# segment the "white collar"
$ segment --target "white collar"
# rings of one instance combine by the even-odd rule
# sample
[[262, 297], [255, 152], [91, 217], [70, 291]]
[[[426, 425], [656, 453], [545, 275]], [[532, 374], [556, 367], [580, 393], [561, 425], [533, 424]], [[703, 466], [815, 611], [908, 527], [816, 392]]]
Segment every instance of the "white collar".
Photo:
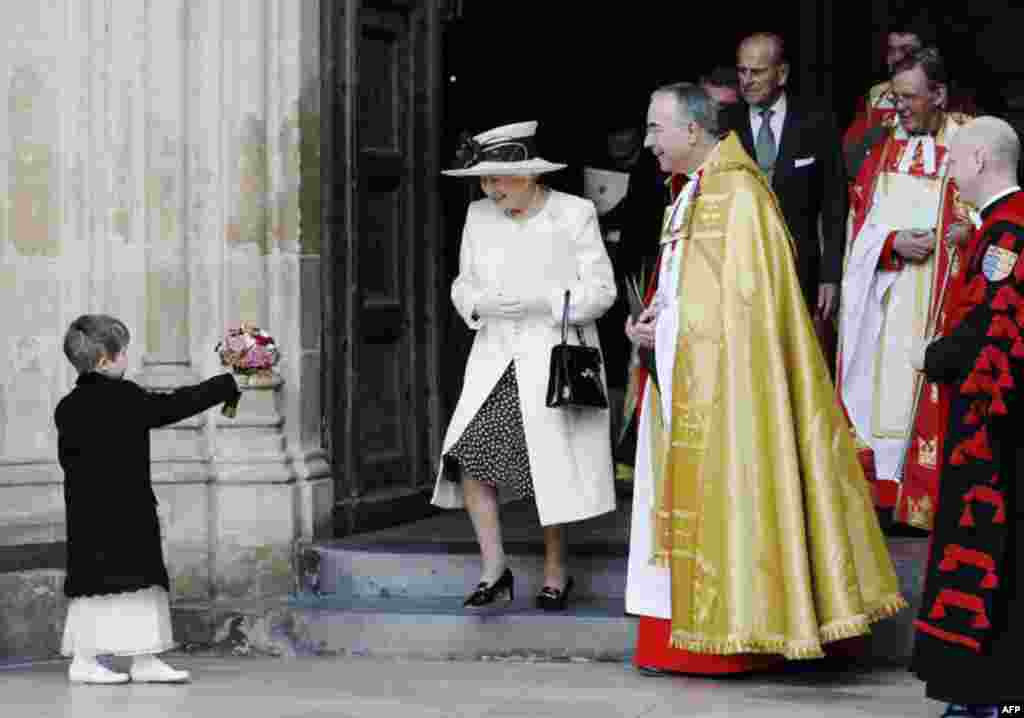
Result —
[[[769, 109], [771, 109], [773, 113], [773, 117], [780, 117], [786, 112], [787, 106], [786, 93], [782, 92], [778, 98]], [[751, 105], [749, 107], [751, 117], [761, 118], [760, 112], [762, 108]]]
[[980, 230], [983, 225], [982, 211], [986, 209], [1002, 198], [1020, 190], [1020, 186], [1014, 185], [994, 195], [983, 204], [980, 209], [968, 208], [968, 215], [971, 222], [976, 230]]
[[691, 201], [698, 184], [698, 178], [705, 168], [712, 155], [717, 149], [720, 144], [716, 143], [709, 152], [706, 158], [694, 172], [688, 175], [688, 181], [681, 189], [673, 205], [668, 219], [665, 226], [670, 232], [676, 232], [681, 228], [681, 224], [686, 215], [685, 210]]
[[925, 175], [933, 175], [937, 172], [936, 151], [936, 143], [933, 137], [929, 135], [915, 135], [908, 138], [899, 166], [899, 172], [904, 173], [909, 173], [919, 144], [922, 149]]
[[951, 137], [951, 132], [955, 131], [956, 127], [949, 128], [949, 115], [943, 117], [938, 130], [934, 133], [922, 133], [913, 135], [908, 132], [900, 120], [898, 115], [892, 117], [894, 138], [898, 140], [910, 140], [916, 138], [932, 138], [937, 144], [939, 135], [946, 131], [943, 142], [947, 145]]
[[1017, 185], [1013, 185], [994, 195], [981, 205], [978, 211], [980, 213], [999, 200], [1013, 193], [1021, 190], [1021, 187]]

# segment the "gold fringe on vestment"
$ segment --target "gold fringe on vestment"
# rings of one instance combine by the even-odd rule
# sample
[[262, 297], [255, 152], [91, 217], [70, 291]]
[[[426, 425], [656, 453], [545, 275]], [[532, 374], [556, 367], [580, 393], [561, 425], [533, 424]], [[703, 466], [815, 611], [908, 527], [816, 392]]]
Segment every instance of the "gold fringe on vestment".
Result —
[[894, 615], [909, 605], [900, 595], [894, 595], [877, 604], [864, 614], [833, 622], [820, 628], [818, 640], [788, 640], [781, 636], [760, 638], [752, 637], [727, 636], [720, 639], [711, 639], [704, 636], [683, 631], [672, 631], [671, 647], [701, 654], [728, 655], [747, 653], [756, 654], [779, 654], [790, 660], [805, 660], [825, 657], [822, 645], [870, 634], [872, 624]]
[[908, 602], [899, 594], [895, 594], [876, 602], [866, 611], [866, 615], [870, 623], [874, 623], [891, 617], [909, 606]]
[[825, 657], [820, 641], [810, 640], [762, 639], [750, 637], [727, 637], [720, 639], [713, 639], [698, 637], [682, 631], [673, 631], [671, 641], [672, 648], [708, 655], [761, 654], [782, 655], [789, 660], [804, 660]]

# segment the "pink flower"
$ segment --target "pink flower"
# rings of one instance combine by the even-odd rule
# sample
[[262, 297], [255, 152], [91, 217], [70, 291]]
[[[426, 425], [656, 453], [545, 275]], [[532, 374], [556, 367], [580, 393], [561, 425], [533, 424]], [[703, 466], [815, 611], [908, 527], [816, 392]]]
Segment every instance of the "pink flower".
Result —
[[240, 353], [244, 352], [247, 346], [246, 337], [242, 335], [227, 336], [226, 343], [226, 348], [228, 352], [235, 353]]
[[253, 347], [246, 353], [245, 362], [246, 367], [253, 369], [268, 369], [272, 367], [274, 363], [274, 354], [266, 349], [261, 344]]
[[230, 329], [216, 348], [220, 356], [222, 365], [238, 372], [246, 373], [270, 370], [279, 361], [280, 356], [274, 340], [269, 333], [244, 322], [240, 328]]

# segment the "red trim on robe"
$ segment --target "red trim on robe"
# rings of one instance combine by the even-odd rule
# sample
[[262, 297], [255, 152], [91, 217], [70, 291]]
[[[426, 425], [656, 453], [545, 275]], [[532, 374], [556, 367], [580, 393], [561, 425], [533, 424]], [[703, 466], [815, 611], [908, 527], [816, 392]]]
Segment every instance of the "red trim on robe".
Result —
[[912, 622], [916, 629], [922, 632], [944, 641], [965, 646], [979, 652], [981, 648], [980, 643], [974, 639], [964, 635], [947, 631], [934, 626], [918, 619]]
[[[989, 590], [998, 588], [1001, 550], [998, 537], [985, 544], [979, 519], [998, 524], [1007, 520], [1002, 492], [992, 487], [998, 484], [998, 473], [991, 467], [989, 482], [976, 484], [963, 495], [958, 529], [950, 527], [948, 536], [931, 536], [929, 570], [936, 559], [935, 552], [942, 551], [943, 558], [926, 580], [926, 588], [939, 591], [929, 617], [940, 622], [945, 618], [947, 605], [960, 607], [975, 614], [970, 627], [977, 631], [976, 637], [937, 627], [923, 618], [914, 621], [915, 630], [955, 646], [965, 647], [978, 653], [982, 650], [981, 642], [993, 628], [981, 597], [952, 588], [957, 583], [942, 575], [966, 564], [976, 565], [987, 572], [980, 581], [980, 589]], [[1019, 195], [991, 214], [969, 240], [961, 272], [950, 288], [951, 305], [941, 334], [948, 336], [986, 296], [991, 285], [981, 273], [980, 259], [994, 242], [986, 237], [996, 223], [1005, 221], [1024, 226], [1024, 203]], [[962, 420], [965, 426], [977, 425], [977, 419], [1004, 412], [1001, 390], [1012, 388], [1013, 379], [1007, 354], [996, 347], [990, 345], [985, 347], [960, 390], [961, 394], [982, 393], [988, 395], [972, 402], [968, 413]], [[984, 461], [992, 458], [984, 427], [954, 450], [953, 463], [975, 463], [979, 474], [985, 473]], [[997, 312], [1020, 312], [1021, 296], [1012, 288], [1002, 287], [994, 297], [992, 309]], [[956, 540], [963, 535], [973, 536], [974, 545], [988, 547], [986, 552], [977, 548], [967, 551]], [[993, 320], [985, 331], [997, 335], [1006, 330]], [[990, 504], [995, 510], [978, 516], [977, 503]], [[974, 480], [984, 481], [980, 475]]]

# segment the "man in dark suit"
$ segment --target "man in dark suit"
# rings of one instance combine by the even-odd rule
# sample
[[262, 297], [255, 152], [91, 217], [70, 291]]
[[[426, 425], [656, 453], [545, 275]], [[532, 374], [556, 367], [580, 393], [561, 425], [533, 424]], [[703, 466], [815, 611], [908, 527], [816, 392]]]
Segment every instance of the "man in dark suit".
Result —
[[[798, 274], [809, 310], [820, 326], [831, 317], [838, 304], [838, 290], [842, 269], [848, 201], [840, 135], [832, 112], [786, 94], [785, 88], [789, 72], [782, 39], [775, 34], [759, 33], [744, 39], [737, 50], [737, 65], [743, 102], [725, 111], [726, 126], [737, 133], [746, 150], [767, 175], [778, 198], [784, 218], [796, 244]], [[819, 218], [822, 237], [819, 243]]]

